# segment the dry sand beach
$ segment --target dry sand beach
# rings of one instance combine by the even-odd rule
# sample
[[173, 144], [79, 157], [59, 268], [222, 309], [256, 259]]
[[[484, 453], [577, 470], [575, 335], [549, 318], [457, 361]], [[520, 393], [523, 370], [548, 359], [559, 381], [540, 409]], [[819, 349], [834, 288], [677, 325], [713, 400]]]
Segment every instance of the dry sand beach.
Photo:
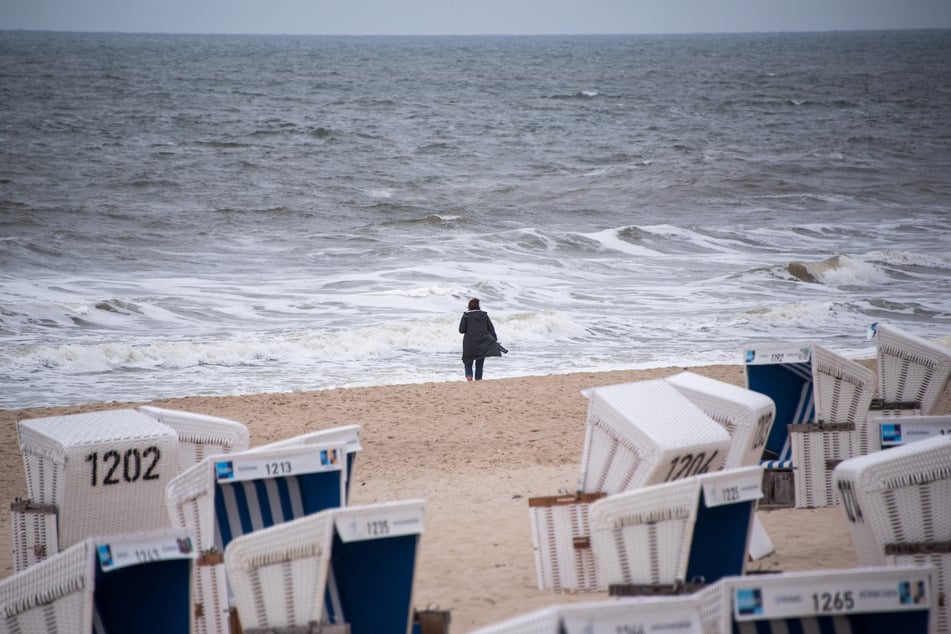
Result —
[[[353, 504], [416, 498], [426, 499], [426, 527], [418, 558], [414, 602], [417, 609], [432, 607], [451, 611], [451, 632], [461, 633], [557, 602], [583, 601], [608, 597], [606, 593], [558, 594], [537, 589], [527, 499], [577, 489], [588, 401], [579, 392], [585, 388], [670, 376], [682, 368], [659, 369], [488, 380], [470, 383], [465, 381], [228, 397], [197, 397], [157, 400], [149, 404], [229, 418], [248, 425], [252, 447], [309, 431], [354, 423], [362, 425], [362, 452], [357, 459], [352, 490]], [[856, 562], [843, 514], [839, 508], [808, 510], [784, 509], [758, 512], [777, 552], [750, 565], [750, 569], [793, 570], [850, 567]], [[0, 492], [6, 502], [27, 494], [14, 425], [18, 419], [136, 406], [146, 403], [114, 403], [0, 412]], [[688, 368], [696, 373], [744, 386], [742, 365]], [[0, 559], [0, 575], [13, 574], [9, 545]], [[0, 513], [0, 535], [10, 543], [9, 513]], [[951, 413], [951, 392], [946, 390], [937, 413]]]

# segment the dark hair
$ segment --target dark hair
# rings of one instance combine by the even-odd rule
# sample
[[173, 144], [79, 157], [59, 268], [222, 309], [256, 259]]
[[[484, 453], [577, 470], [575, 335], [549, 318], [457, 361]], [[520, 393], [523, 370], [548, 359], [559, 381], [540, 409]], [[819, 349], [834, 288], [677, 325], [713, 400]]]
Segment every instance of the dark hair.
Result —
[[477, 298], [471, 298], [468, 303], [468, 310], [480, 310], [480, 300]]

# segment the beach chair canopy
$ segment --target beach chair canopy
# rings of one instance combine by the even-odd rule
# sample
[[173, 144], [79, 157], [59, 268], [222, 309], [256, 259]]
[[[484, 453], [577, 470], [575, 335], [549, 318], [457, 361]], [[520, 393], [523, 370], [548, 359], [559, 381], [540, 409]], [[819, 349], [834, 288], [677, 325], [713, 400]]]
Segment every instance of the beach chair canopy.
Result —
[[742, 574], [745, 570], [751, 530], [758, 500], [762, 495], [762, 467], [752, 466], [696, 476], [674, 482], [649, 486], [610, 496], [592, 503], [589, 516], [592, 543], [601, 581], [611, 589], [612, 585], [668, 586], [690, 583], [709, 584], [724, 576]]
[[724, 468], [758, 465], [761, 459], [775, 418], [776, 408], [772, 399], [761, 393], [691, 372], [685, 371], [665, 379], [711, 418], [723, 426], [731, 438], [730, 450], [724, 462]]
[[610, 495], [650, 484], [666, 482], [721, 469], [730, 449], [730, 437], [728, 432], [667, 381], [658, 379], [594, 388], [583, 392], [589, 399], [579, 490], [588, 493], [604, 492]]

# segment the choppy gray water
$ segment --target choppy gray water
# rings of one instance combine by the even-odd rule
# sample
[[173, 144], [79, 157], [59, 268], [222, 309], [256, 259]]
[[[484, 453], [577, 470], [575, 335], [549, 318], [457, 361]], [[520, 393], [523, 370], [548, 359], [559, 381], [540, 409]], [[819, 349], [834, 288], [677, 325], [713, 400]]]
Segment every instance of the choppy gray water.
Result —
[[951, 341], [951, 31], [806, 34], [571, 37], [315, 37], [0, 33], [0, 408], [460, 379], [458, 319], [471, 295], [480, 296], [511, 353], [487, 362], [486, 377], [740, 361], [743, 345], [769, 341], [814, 341], [851, 356], [873, 350], [865, 335], [869, 323], [887, 321], [930, 339]]

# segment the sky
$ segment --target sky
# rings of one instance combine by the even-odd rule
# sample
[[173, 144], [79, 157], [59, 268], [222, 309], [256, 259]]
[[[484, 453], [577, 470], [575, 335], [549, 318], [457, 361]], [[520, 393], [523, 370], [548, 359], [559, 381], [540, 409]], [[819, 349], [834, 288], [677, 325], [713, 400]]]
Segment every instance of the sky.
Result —
[[578, 34], [815, 31], [873, 29], [951, 28], [951, 0], [0, 0], [0, 30], [22, 29], [43, 30], [184, 33], [351, 34]]

